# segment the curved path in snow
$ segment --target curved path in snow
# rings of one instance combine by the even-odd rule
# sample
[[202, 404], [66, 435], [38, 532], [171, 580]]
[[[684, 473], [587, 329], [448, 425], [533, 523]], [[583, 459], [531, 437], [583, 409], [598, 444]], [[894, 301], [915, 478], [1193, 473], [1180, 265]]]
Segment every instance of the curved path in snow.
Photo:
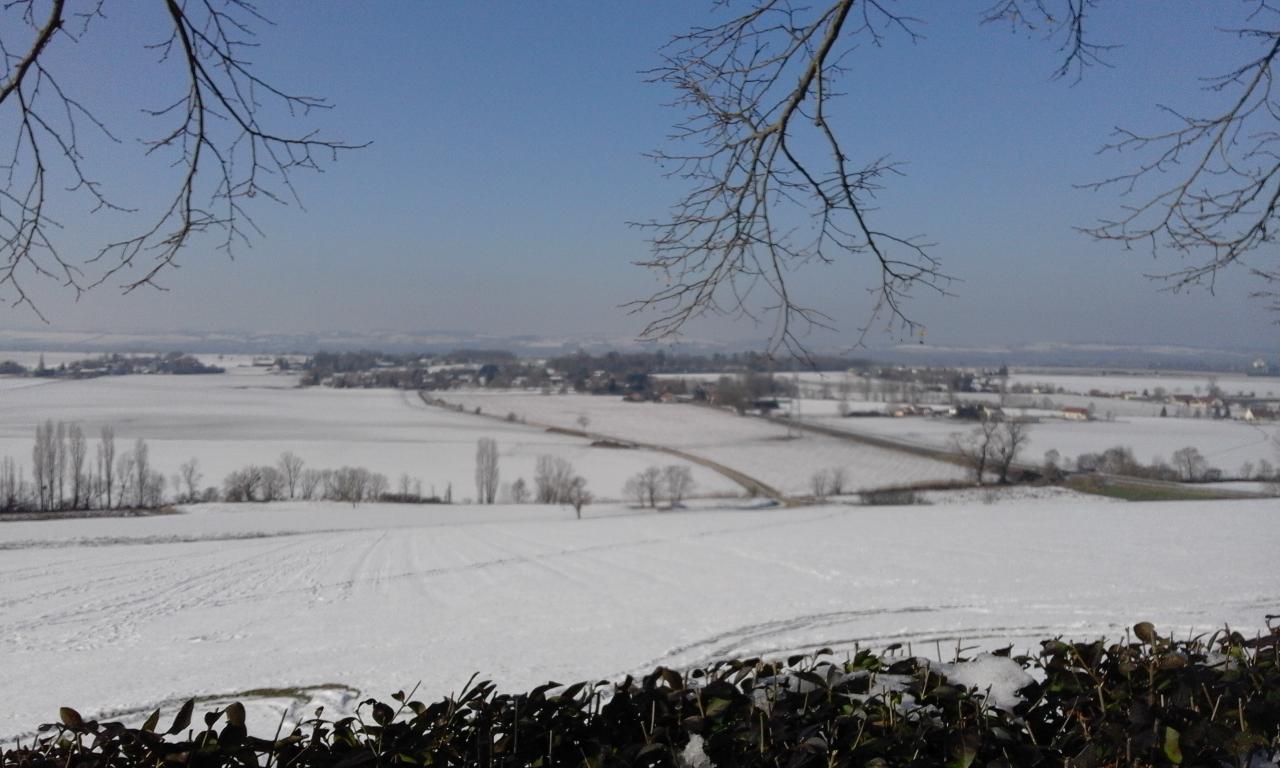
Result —
[[[714, 471], [738, 484], [752, 496], [762, 496], [784, 504], [788, 503], [787, 497], [779, 490], [745, 473], [704, 457], [669, 446], [635, 441], [625, 437], [569, 428], [534, 421], [524, 420], [519, 423], [556, 433], [578, 437], [595, 442], [607, 442], [624, 448], [643, 449], [667, 454], [698, 464]], [[426, 405], [456, 412], [471, 413], [449, 404], [443, 400], [429, 397], [426, 392], [419, 390], [419, 396]], [[491, 414], [478, 413], [473, 415], [507, 423], [504, 418]]]

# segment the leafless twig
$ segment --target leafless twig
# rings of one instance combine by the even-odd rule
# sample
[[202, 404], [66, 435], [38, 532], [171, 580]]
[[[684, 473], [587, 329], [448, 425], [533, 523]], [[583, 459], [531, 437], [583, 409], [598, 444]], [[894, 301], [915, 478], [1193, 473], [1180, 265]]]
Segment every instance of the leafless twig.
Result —
[[[1148, 276], [1165, 281], [1174, 292], [1200, 284], [1212, 291], [1219, 272], [1232, 265], [1245, 265], [1252, 274], [1269, 284], [1280, 280], [1280, 266], [1273, 241], [1280, 226], [1280, 103], [1273, 92], [1280, 39], [1274, 8], [1260, 2], [1255, 17], [1267, 25], [1230, 31], [1239, 38], [1256, 45], [1257, 54], [1230, 72], [1206, 80], [1206, 90], [1223, 98], [1222, 110], [1206, 115], [1190, 115], [1168, 106], [1160, 107], [1173, 124], [1168, 130], [1145, 134], [1118, 127], [1114, 139], [1102, 151], [1133, 152], [1143, 157], [1133, 169], [1083, 187], [1094, 190], [1116, 188], [1124, 197], [1136, 200], [1123, 206], [1121, 215], [1083, 230], [1097, 239], [1120, 242], [1128, 246], [1145, 243], [1154, 255], [1167, 250], [1182, 256], [1184, 267]], [[1262, 290], [1255, 295], [1274, 297], [1274, 291]]]
[[843, 63], [858, 42], [881, 45], [891, 33], [918, 38], [916, 19], [895, 13], [878, 0], [839, 0], [816, 11], [784, 0], [756, 0], [748, 12], [715, 26], [694, 29], [675, 38], [664, 50], [664, 64], [651, 72], [652, 80], [677, 90], [675, 105], [686, 114], [671, 138], [673, 148], [653, 155], [688, 191], [666, 219], [641, 225], [653, 231], [651, 256], [639, 263], [666, 279], [665, 288], [628, 306], [655, 313], [642, 334], [649, 339], [676, 336], [689, 320], [711, 312], [751, 317], [760, 306], [775, 319], [770, 348], [805, 355], [802, 333], [813, 327], [831, 327], [831, 317], [800, 302], [788, 288], [788, 273], [809, 262], [831, 262], [843, 254], [870, 255], [878, 265], [881, 279], [874, 288], [876, 311], [913, 328], [902, 305], [919, 285], [944, 294], [950, 281], [920, 238], [887, 232], [873, 223], [871, 201], [884, 178], [900, 173], [900, 166], [883, 156], [858, 163], [827, 116], [835, 79], [847, 71]]
[[1043, 34], [1049, 40], [1059, 40], [1058, 50], [1062, 57], [1061, 63], [1052, 75], [1055, 80], [1070, 76], [1074, 82], [1079, 82], [1087, 68], [1093, 66], [1109, 66], [1105, 56], [1119, 46], [1096, 43], [1087, 33], [1087, 20], [1098, 0], [998, 0], [986, 10], [982, 18], [983, 23], [1006, 23], [1015, 31], [1024, 31]]
[[[149, 46], [162, 66], [179, 67], [186, 81], [185, 93], [146, 112], [164, 127], [158, 135], [141, 138], [145, 155], [169, 160], [178, 180], [168, 203], [155, 212], [140, 211], [115, 199], [91, 173], [80, 133], [89, 128], [115, 143], [124, 143], [64, 86], [43, 55], [54, 45], [92, 45], [91, 23], [104, 14], [101, 0], [71, 14], [64, 0], [49, 2], [47, 15], [37, 15], [37, 0], [8, 0], [0, 8], [0, 125], [12, 128], [12, 144], [0, 167], [0, 288], [10, 291], [12, 304], [27, 306], [40, 314], [26, 287], [26, 277], [53, 277], [77, 293], [111, 280], [127, 292], [156, 284], [157, 276], [178, 265], [178, 257], [196, 236], [216, 230], [222, 234], [220, 247], [230, 253], [256, 229], [248, 209], [250, 200], [260, 196], [272, 201], [300, 203], [291, 176], [297, 169], [320, 170], [320, 163], [357, 146], [307, 133], [283, 133], [264, 122], [273, 111], [296, 119], [329, 106], [323, 99], [286, 92], [258, 76], [247, 56], [254, 46], [254, 27], [269, 23], [249, 0], [164, 0], [158, 7], [169, 25], [169, 37]], [[91, 211], [137, 212], [145, 223], [129, 236], [106, 244], [83, 257], [65, 256], [56, 244], [61, 226], [50, 210], [51, 186], [65, 179], [67, 188], [92, 200]], [[14, 48], [15, 30], [25, 31], [26, 41]]]

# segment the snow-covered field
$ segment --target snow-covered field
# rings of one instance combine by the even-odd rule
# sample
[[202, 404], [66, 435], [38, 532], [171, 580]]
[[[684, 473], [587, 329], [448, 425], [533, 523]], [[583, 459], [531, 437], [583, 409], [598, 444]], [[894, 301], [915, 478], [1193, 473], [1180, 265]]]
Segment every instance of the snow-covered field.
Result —
[[1105, 375], [1047, 372], [1012, 372], [1009, 378], [1010, 384], [1021, 384], [1029, 386], [1046, 383], [1072, 393], [1086, 394], [1094, 390], [1115, 395], [1127, 391], [1141, 393], [1144, 389], [1150, 391], [1161, 388], [1167, 393], [1189, 395], [1207, 393], [1212, 382], [1229, 395], [1241, 394], [1266, 399], [1280, 399], [1280, 377], [1254, 377], [1235, 374], [1207, 374], [1141, 375], [1111, 374]]
[[[1117, 395], [1126, 391], [1140, 393], [1145, 389], [1149, 391], [1162, 387], [1168, 395], [1206, 393], [1212, 381], [1228, 395], [1244, 395], [1267, 399], [1280, 398], [1280, 377], [1255, 377], [1236, 374], [1126, 374], [1122, 373], [1094, 374], [1059, 372], [1034, 372], [1014, 371], [1009, 376], [1008, 383], [1030, 386], [1046, 384], [1069, 393], [1086, 396], [1092, 391]], [[804, 372], [796, 374], [778, 374], [778, 377], [798, 382], [806, 394], [825, 392], [828, 397], [837, 397], [843, 384], [856, 394], [864, 385], [864, 380], [856, 374], [838, 372]], [[891, 382], [873, 380], [872, 386], [877, 389], [897, 386]], [[695, 375], [681, 377], [714, 380], [718, 375]]]
[[755, 418], [741, 417], [725, 410], [685, 404], [626, 403], [620, 397], [571, 394], [549, 395], [522, 392], [452, 391], [441, 394], [446, 401], [497, 415], [513, 414], [526, 421], [580, 430], [584, 418], [588, 432], [645, 443], [673, 447], [719, 463], [749, 475], [787, 494], [808, 494], [811, 477], [817, 470], [843, 468], [851, 490], [965, 479], [965, 469], [949, 463], [836, 438], [801, 432], [790, 433], [785, 426]]
[[[1168, 461], [1174, 451], [1186, 446], [1196, 447], [1210, 464], [1231, 476], [1246, 462], [1268, 461], [1280, 465], [1274, 437], [1280, 434], [1280, 425], [1255, 425], [1228, 420], [1127, 417], [1111, 421], [1075, 422], [1052, 418], [1030, 426], [1028, 446], [1022, 454], [1025, 461], [1039, 461], [1046, 450], [1055, 449], [1064, 457], [1074, 458], [1085, 452], [1099, 453], [1114, 446], [1129, 446], [1140, 461], [1149, 462], [1158, 457]], [[945, 447], [953, 435], [973, 429], [973, 424], [942, 418], [915, 417], [903, 418], [847, 418], [815, 416], [815, 423], [852, 432], [890, 437], [921, 445]]]
[[418, 696], [433, 697], [459, 688], [475, 670], [511, 691], [554, 680], [615, 678], [658, 665], [692, 666], [719, 657], [906, 641], [922, 656], [966, 644], [1029, 644], [1045, 636], [1116, 636], [1136, 620], [1153, 620], [1161, 630], [1182, 633], [1230, 625], [1251, 632], [1280, 609], [1280, 571], [1273, 566], [1280, 535], [1274, 502], [1260, 501], [1117, 504], [1068, 498], [939, 506], [728, 509], [639, 514], [620, 508], [592, 507], [581, 522], [567, 509], [539, 507], [429, 507], [293, 504], [193, 507], [188, 514], [145, 518], [0, 523], [0, 738], [27, 733], [67, 704], [90, 716], [140, 717], [158, 704], [273, 687], [282, 693], [257, 703], [257, 730], [272, 730], [282, 708], [319, 701], [339, 710], [366, 695], [383, 695], [421, 683]]
[[[92, 444], [103, 424], [115, 426], [118, 451], [125, 451], [137, 437], [146, 439], [152, 463], [168, 476], [191, 457], [198, 459], [206, 485], [220, 485], [224, 475], [247, 464], [273, 464], [283, 451], [293, 451], [312, 467], [362, 466], [388, 476], [394, 487], [401, 472], [422, 481], [424, 492], [443, 493], [451, 483], [456, 500], [473, 495], [475, 442], [489, 436], [499, 444], [501, 482], [522, 477], [531, 482], [537, 455], [549, 454], [568, 458], [596, 496], [617, 499], [627, 478], [648, 466], [685, 463], [676, 458], [647, 451], [623, 451], [589, 447], [589, 441], [425, 406], [414, 392], [390, 390], [337, 390], [317, 387], [297, 389], [295, 376], [268, 374], [262, 368], [231, 367], [226, 374], [185, 376], [143, 375], [76, 380], [0, 378], [0, 456], [11, 456], [29, 466], [35, 425], [47, 419], [79, 422]], [[692, 464], [697, 494], [738, 493], [742, 489], [717, 473]]]

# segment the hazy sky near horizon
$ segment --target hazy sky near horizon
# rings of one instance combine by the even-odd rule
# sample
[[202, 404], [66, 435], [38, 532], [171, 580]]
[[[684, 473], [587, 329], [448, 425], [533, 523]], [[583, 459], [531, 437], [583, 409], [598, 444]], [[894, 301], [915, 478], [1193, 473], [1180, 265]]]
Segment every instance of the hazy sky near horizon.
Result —
[[[451, 2], [271, 3], [263, 8], [273, 21], [252, 56], [259, 74], [289, 90], [326, 96], [336, 107], [305, 122], [341, 139], [372, 144], [296, 181], [306, 210], [263, 203], [254, 212], [264, 234], [229, 262], [211, 238], [195, 242], [163, 283], [168, 292], [141, 291], [125, 297], [105, 285], [79, 299], [45, 284], [36, 293], [55, 330], [240, 330], [292, 333], [326, 330], [463, 330], [499, 334], [635, 336], [645, 322], [619, 306], [654, 290], [655, 278], [631, 263], [647, 255], [646, 235], [627, 223], [659, 217], [684, 191], [643, 154], [662, 145], [678, 113], [663, 106], [673, 95], [643, 76], [670, 35], [715, 18], [710, 0], [634, 3], [576, 0], [537, 3], [460, 0]], [[1077, 84], [1049, 78], [1059, 60], [1056, 43], [978, 22], [988, 1], [897, 4], [924, 21], [920, 43], [892, 33], [883, 47], [863, 46], [850, 56], [835, 125], [860, 162], [886, 155], [905, 163], [905, 177], [888, 180], [876, 212], [885, 227], [924, 236], [956, 282], [953, 298], [919, 294], [908, 311], [926, 326], [930, 343], [965, 345], [1049, 340], [1268, 347], [1280, 337], [1276, 314], [1246, 295], [1259, 285], [1241, 272], [1222, 276], [1215, 294], [1166, 294], [1142, 275], [1177, 266], [1092, 240], [1075, 230], [1115, 211], [1116, 198], [1075, 188], [1126, 167], [1127, 158], [1095, 153], [1116, 125], [1159, 129], [1161, 103], [1192, 111], [1220, 100], [1196, 81], [1241, 62], [1251, 49], [1217, 28], [1241, 20], [1244, 3], [1209, 0], [1103, 2], [1094, 21], [1099, 42], [1122, 44]], [[75, 76], [76, 93], [114, 127], [147, 126], [138, 109], [161, 106], [180, 92], [181, 77], [142, 46], [160, 37], [158, 22], [136, 4], [107, 4], [107, 16], [78, 46], [61, 39], [51, 54]], [[848, 256], [835, 265], [812, 264], [791, 277], [801, 299], [835, 316], [842, 331], [811, 337], [819, 347], [849, 343], [868, 314], [866, 257]], [[144, 197], [173, 184], [172, 170], [126, 145], [103, 147], [109, 187]], [[83, 255], [101, 234], [83, 199], [62, 217], [64, 250]], [[718, 319], [690, 326], [689, 336], [765, 342], [770, 326]], [[28, 312], [6, 308], [3, 327], [42, 327]]]

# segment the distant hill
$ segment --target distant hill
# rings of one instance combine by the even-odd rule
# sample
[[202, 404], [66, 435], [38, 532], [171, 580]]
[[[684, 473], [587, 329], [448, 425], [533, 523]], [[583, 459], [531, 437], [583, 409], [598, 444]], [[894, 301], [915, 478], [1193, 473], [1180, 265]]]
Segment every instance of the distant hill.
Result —
[[[487, 334], [452, 330], [418, 331], [323, 332], [290, 334], [245, 332], [176, 331], [160, 333], [113, 333], [41, 330], [0, 330], [0, 350], [103, 352], [166, 352], [270, 354], [369, 349], [385, 351], [438, 353], [456, 350], [503, 349], [524, 356], [549, 357], [581, 350], [592, 353], [662, 349], [672, 352], [706, 354], [760, 350], [760, 341], [721, 341], [686, 338], [679, 343], [654, 345], [625, 336], [586, 335], [552, 336]], [[905, 343], [856, 349], [825, 346], [813, 348], [812, 353], [856, 357], [884, 363], [915, 365], [1056, 367], [1245, 372], [1259, 357], [1280, 368], [1280, 348], [1234, 347], [1209, 348], [1162, 344], [1067, 343], [1046, 341], [1012, 345], [982, 344], [963, 346]]]

